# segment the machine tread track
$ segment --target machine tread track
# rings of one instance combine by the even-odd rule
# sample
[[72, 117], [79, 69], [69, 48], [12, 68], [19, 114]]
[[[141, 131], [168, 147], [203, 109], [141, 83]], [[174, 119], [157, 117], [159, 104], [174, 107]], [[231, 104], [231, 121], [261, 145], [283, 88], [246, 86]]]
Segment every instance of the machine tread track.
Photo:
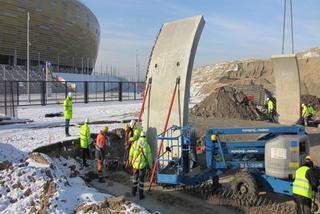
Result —
[[237, 192], [241, 194], [250, 194], [253, 199], [251, 200], [254, 200], [254, 195], [256, 198], [259, 192], [258, 187], [258, 185], [254, 176], [250, 173], [246, 171], [240, 171], [236, 173], [235, 177], [232, 182], [231, 189], [235, 192]]

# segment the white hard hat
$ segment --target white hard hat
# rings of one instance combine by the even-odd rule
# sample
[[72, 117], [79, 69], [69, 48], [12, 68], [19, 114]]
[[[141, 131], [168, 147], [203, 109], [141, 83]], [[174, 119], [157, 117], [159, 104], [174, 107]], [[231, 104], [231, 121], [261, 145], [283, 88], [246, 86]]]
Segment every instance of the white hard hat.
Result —
[[85, 123], [89, 123], [89, 118], [85, 118]]
[[69, 92], [68, 95], [68, 97], [72, 98], [72, 92]]
[[269, 97], [267, 97], [266, 99], [268, 102], [269, 98]]
[[146, 136], [146, 132], [142, 131], [141, 130], [140, 137], [145, 137]]
[[304, 107], [305, 105], [303, 102], [301, 106]]
[[133, 128], [136, 122], [136, 120], [131, 120], [130, 125], [128, 125], [132, 128]]

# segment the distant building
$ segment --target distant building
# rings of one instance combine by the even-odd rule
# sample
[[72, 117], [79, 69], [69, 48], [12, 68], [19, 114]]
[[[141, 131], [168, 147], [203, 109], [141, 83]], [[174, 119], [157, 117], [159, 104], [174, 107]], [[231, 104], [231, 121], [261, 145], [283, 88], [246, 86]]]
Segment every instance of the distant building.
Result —
[[80, 73], [90, 74], [95, 65], [100, 39], [100, 27], [96, 17], [84, 4], [77, 0], [0, 0], [0, 64], [12, 66], [26, 66], [27, 52], [27, 13], [30, 12], [30, 67], [39, 67], [40, 72], [46, 61], [51, 61], [54, 71]]

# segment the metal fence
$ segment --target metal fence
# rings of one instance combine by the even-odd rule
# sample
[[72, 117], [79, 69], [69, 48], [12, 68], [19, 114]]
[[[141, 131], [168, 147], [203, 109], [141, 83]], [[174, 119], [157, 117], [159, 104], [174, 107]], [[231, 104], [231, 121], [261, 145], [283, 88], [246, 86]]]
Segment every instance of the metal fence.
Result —
[[[76, 103], [102, 102], [113, 101], [136, 100], [142, 99], [145, 85], [145, 82], [126, 82], [104, 81], [71, 81], [67, 82], [47, 81], [0, 81], [0, 110], [3, 114], [8, 115], [8, 110], [9, 104], [15, 106], [43, 105], [56, 104], [61, 104], [69, 92], [72, 92], [73, 96], [73, 102]], [[27, 93], [28, 83], [30, 94]]]
[[10, 117], [17, 117], [17, 100], [18, 88], [16, 84], [7, 82], [2, 83], [4, 84], [0, 84], [0, 108], [0, 114]]

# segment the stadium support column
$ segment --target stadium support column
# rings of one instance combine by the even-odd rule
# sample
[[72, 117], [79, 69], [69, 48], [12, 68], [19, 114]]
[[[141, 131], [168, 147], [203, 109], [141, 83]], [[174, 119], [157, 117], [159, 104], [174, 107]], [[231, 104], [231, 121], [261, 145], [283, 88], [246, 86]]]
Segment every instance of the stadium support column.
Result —
[[30, 16], [28, 11], [27, 16], [27, 87], [28, 101], [30, 104], [30, 74], [29, 69], [30, 65], [29, 58], [29, 48], [30, 44], [29, 39], [29, 28]]
[[59, 54], [57, 58], [58, 62], [58, 74], [60, 71], [60, 61]]
[[82, 76], [84, 73], [84, 67], [83, 69], [84, 64], [83, 61], [83, 57], [81, 58], [82, 68]]

